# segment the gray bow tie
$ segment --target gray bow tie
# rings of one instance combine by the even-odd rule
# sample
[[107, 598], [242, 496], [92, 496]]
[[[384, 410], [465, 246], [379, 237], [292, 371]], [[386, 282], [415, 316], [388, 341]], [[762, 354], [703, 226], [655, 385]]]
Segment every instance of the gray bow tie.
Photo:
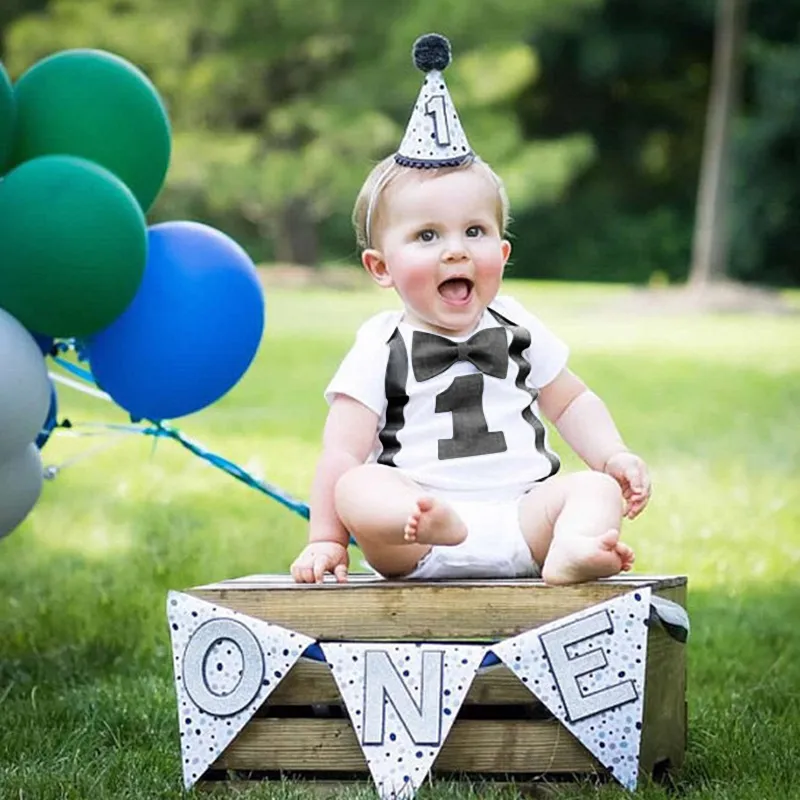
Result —
[[505, 378], [508, 370], [508, 346], [505, 328], [494, 327], [479, 331], [464, 342], [455, 342], [434, 334], [414, 330], [412, 341], [412, 366], [415, 378], [420, 382], [430, 379], [443, 372], [458, 361], [468, 361], [484, 374], [501, 379]]

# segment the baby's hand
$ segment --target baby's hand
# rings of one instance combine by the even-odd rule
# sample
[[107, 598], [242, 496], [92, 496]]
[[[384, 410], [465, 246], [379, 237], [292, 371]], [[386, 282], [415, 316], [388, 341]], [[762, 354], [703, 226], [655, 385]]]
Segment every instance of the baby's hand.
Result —
[[346, 547], [338, 542], [324, 541], [319, 541], [308, 544], [294, 562], [290, 569], [293, 579], [298, 583], [322, 583], [324, 576], [327, 572], [333, 573], [339, 583], [347, 582], [347, 574], [349, 563], [349, 555]]
[[619, 483], [626, 506], [625, 511], [625, 516], [630, 519], [634, 519], [647, 506], [651, 493], [651, 484], [647, 466], [641, 458], [630, 452], [621, 452], [609, 458], [604, 468], [604, 472], [612, 477]]

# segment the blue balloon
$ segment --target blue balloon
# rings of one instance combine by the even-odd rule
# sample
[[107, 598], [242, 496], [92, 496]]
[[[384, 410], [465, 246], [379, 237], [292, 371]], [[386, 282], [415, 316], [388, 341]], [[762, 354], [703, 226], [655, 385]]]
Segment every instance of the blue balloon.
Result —
[[266, 306], [254, 263], [235, 241], [214, 228], [196, 222], [176, 221], [154, 225], [148, 229], [148, 258], [141, 284], [130, 306], [110, 325], [87, 340], [87, 353], [97, 384], [136, 419], [170, 420], [198, 411], [219, 399], [240, 380], [255, 356], [263, 332]]

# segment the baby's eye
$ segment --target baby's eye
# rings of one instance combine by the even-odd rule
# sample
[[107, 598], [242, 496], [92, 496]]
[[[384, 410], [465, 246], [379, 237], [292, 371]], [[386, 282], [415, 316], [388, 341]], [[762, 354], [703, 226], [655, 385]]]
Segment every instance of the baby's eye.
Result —
[[467, 228], [466, 232], [467, 238], [477, 238], [483, 234], [484, 230], [482, 226], [474, 225]]
[[435, 231], [431, 229], [426, 229], [419, 232], [417, 236], [418, 239], [423, 242], [431, 242], [435, 239], [436, 235]]

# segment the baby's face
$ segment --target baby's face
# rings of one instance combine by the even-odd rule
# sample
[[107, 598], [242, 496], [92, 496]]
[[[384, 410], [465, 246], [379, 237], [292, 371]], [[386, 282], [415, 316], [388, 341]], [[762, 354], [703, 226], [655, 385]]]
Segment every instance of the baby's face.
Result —
[[425, 174], [405, 176], [387, 188], [383, 201], [383, 211], [377, 244], [388, 273], [387, 285], [393, 286], [404, 302], [408, 321], [424, 329], [455, 336], [471, 333], [488, 305], [497, 295], [511, 245], [501, 237], [498, 216], [498, 190], [488, 176], [476, 167], [451, 172], [434, 177]]

